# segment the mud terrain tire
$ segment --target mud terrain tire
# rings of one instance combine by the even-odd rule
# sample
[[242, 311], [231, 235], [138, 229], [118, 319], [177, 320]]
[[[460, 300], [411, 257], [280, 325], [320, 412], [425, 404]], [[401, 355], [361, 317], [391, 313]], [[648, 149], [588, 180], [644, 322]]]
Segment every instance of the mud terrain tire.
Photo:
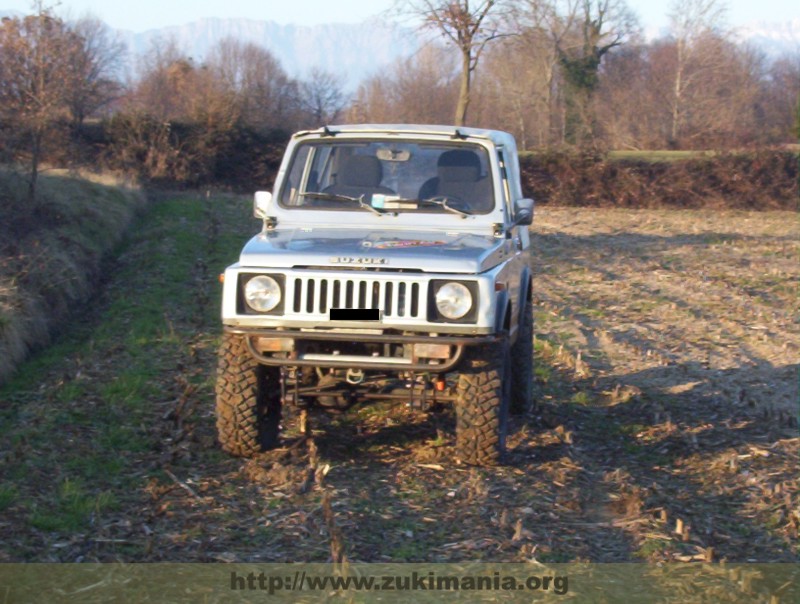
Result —
[[528, 298], [524, 303], [518, 329], [518, 337], [511, 349], [511, 389], [510, 412], [515, 415], [524, 415], [530, 412], [534, 408], [533, 397], [533, 332], [532, 301]]
[[499, 463], [504, 452], [508, 420], [508, 411], [510, 396], [510, 350], [507, 340], [500, 344], [473, 347], [469, 351], [469, 355], [465, 362], [465, 367], [458, 379], [456, 409], [456, 455], [462, 462], [473, 465], [491, 466]]
[[277, 446], [280, 428], [281, 408], [278, 369], [261, 365], [254, 360], [248, 350], [245, 337], [224, 333], [219, 356], [216, 384], [216, 422], [219, 442], [223, 449], [234, 456], [249, 457]]

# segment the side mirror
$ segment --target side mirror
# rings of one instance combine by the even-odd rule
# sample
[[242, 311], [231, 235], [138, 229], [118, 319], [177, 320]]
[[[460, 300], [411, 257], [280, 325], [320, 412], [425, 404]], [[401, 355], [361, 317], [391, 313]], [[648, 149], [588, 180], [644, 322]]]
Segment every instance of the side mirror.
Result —
[[272, 203], [272, 193], [267, 191], [259, 191], [255, 193], [254, 204], [254, 217], [262, 220], [266, 220], [269, 214], [269, 210]]
[[534, 205], [534, 199], [524, 198], [516, 201], [514, 205], [514, 225], [521, 225], [526, 226], [531, 225], [533, 221]]

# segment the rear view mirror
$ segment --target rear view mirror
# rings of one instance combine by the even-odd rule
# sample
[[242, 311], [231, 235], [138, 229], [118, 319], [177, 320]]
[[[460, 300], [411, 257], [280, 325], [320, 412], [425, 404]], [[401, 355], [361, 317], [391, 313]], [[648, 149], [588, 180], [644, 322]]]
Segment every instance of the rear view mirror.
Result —
[[527, 226], [532, 224], [533, 219], [534, 205], [533, 199], [525, 198], [516, 201], [514, 205], [514, 224]]
[[269, 210], [272, 202], [272, 193], [267, 191], [259, 191], [255, 193], [254, 204], [254, 216], [259, 219], [266, 220], [269, 214]]
[[411, 155], [410, 151], [403, 149], [378, 148], [376, 155], [381, 161], [387, 161], [404, 162], [409, 161]]

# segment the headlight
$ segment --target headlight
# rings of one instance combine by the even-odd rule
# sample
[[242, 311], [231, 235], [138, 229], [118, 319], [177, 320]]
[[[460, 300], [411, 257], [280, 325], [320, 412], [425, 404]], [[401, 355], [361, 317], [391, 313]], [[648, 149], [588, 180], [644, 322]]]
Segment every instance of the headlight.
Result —
[[471, 310], [473, 301], [472, 295], [466, 286], [457, 282], [448, 282], [441, 286], [435, 294], [436, 307], [443, 317], [453, 320], [459, 319], [465, 316]]
[[271, 277], [264, 275], [251, 278], [247, 281], [244, 288], [244, 297], [247, 304], [250, 308], [259, 312], [268, 312], [274, 309], [281, 302], [281, 290], [277, 281]]

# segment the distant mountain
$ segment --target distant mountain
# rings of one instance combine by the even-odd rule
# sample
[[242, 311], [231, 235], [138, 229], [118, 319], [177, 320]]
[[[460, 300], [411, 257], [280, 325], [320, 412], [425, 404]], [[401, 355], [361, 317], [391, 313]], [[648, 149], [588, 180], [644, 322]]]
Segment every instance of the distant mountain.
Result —
[[768, 56], [777, 56], [788, 53], [800, 53], [800, 17], [782, 22], [769, 22], [763, 21], [753, 22], [737, 29], [737, 36], [742, 40], [748, 42], [765, 51]]
[[[378, 72], [398, 59], [412, 55], [422, 43], [418, 32], [411, 28], [407, 28], [375, 18], [356, 24], [337, 23], [312, 26], [282, 25], [275, 22], [244, 19], [205, 18], [177, 26], [169, 26], [137, 33], [127, 30], [116, 30], [128, 47], [129, 59], [124, 71], [135, 76], [137, 59], [148, 50], [156, 38], [174, 38], [180, 48], [197, 62], [202, 62], [211, 48], [219, 41], [228, 37], [260, 45], [272, 52], [291, 76], [303, 79], [312, 68], [317, 67], [341, 77], [346, 87], [353, 91], [363, 79]], [[0, 17], [22, 17], [22, 12], [0, 9]]]
[[285, 70], [294, 77], [302, 78], [313, 68], [317, 67], [341, 77], [352, 91], [361, 81], [402, 57], [410, 56], [420, 45], [419, 35], [413, 30], [375, 19], [358, 24], [330, 24], [313, 26], [283, 25], [274, 22], [240, 19], [206, 18], [185, 24], [137, 33], [123, 30], [119, 32], [123, 40], [127, 43], [133, 65], [136, 57], [146, 52], [155, 38], [174, 38], [181, 49], [196, 61], [201, 62], [216, 43], [229, 37], [263, 46], [276, 56]]
[[[211, 48], [220, 40], [229, 37], [263, 46], [272, 52], [291, 76], [303, 79], [313, 67], [317, 67], [341, 77], [349, 91], [353, 92], [364, 78], [380, 72], [399, 58], [411, 56], [422, 44], [421, 34], [415, 30], [375, 18], [358, 24], [330, 24], [313, 26], [283, 25], [270, 21], [238, 19], [206, 18], [178, 26], [173, 26], [137, 33], [119, 29], [119, 34], [129, 49], [128, 73], [135, 75], [136, 58], [146, 52], [155, 38], [174, 38], [181, 48], [197, 62], [202, 62]], [[771, 57], [787, 53], [800, 52], [800, 18], [778, 22], [762, 22], [752, 23], [737, 29], [737, 38], [761, 48]], [[22, 16], [18, 11], [0, 10], [0, 16]], [[659, 37], [655, 31], [648, 38]]]
[[[379, 72], [399, 58], [411, 56], [422, 44], [421, 34], [413, 29], [377, 19], [369, 20], [359, 24], [329, 24], [313, 26], [283, 25], [270, 21], [238, 19], [206, 18], [178, 26], [172, 26], [139, 33], [120, 31], [130, 50], [132, 61], [146, 51], [156, 37], [174, 37], [181, 48], [197, 61], [202, 61], [208, 52], [219, 40], [230, 37], [264, 46], [276, 56], [290, 75], [302, 78], [315, 66], [343, 78], [352, 92], [364, 78]], [[738, 28], [736, 32], [738, 39], [749, 42], [762, 49], [771, 57], [788, 52], [800, 51], [800, 18], [782, 22], [757, 22]]]

